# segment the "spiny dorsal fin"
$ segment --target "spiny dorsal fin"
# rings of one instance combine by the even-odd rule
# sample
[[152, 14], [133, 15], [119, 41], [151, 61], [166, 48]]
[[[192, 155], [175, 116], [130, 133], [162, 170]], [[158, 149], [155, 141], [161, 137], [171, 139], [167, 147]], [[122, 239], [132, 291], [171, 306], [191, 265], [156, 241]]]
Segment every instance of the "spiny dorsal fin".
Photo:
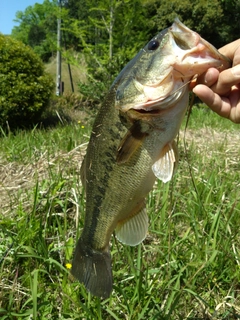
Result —
[[160, 155], [160, 158], [153, 164], [152, 169], [153, 172], [156, 177], [161, 180], [165, 183], [171, 180], [172, 177], [176, 168], [176, 167], [178, 160], [178, 153], [176, 143], [173, 141], [172, 143], [168, 143], [163, 149]]
[[121, 242], [128, 245], [133, 246], [134, 246], [140, 243], [145, 239], [148, 229], [148, 218], [144, 202], [144, 207], [142, 206], [139, 211], [128, 219], [119, 222], [115, 230], [117, 239]]
[[136, 120], [122, 140], [118, 148], [117, 157], [117, 163], [119, 164], [126, 163], [137, 150], [141, 147], [143, 142], [145, 138], [148, 134], [146, 132], [142, 132], [140, 123]]

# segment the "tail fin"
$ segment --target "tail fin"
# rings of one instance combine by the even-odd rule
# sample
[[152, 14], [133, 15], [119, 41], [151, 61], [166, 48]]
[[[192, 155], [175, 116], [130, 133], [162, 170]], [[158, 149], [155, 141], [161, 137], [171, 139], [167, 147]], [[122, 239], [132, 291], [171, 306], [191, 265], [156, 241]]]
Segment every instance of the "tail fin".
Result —
[[109, 251], [96, 251], [84, 243], [81, 238], [78, 241], [75, 252], [72, 265], [72, 272], [73, 276], [83, 283], [89, 292], [95, 296], [101, 297], [106, 299], [110, 296], [112, 289], [112, 278], [111, 259]]

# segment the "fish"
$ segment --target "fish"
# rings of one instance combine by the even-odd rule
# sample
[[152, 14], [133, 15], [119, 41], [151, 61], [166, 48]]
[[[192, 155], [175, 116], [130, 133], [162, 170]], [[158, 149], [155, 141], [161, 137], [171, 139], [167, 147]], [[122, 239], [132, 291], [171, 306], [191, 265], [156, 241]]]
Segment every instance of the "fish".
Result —
[[220, 53], [197, 33], [188, 28], [176, 18], [171, 27], [165, 29], [152, 38], [140, 52], [126, 65], [113, 82], [97, 115], [93, 126], [85, 157], [81, 167], [81, 179], [86, 195], [85, 221], [81, 235], [77, 243], [72, 263], [72, 275], [79, 280], [92, 295], [105, 299], [111, 295], [113, 284], [113, 279], [111, 263], [110, 244], [111, 236], [115, 232], [116, 238], [124, 244], [132, 246], [138, 245], [145, 239], [148, 229], [148, 216], [146, 210], [145, 199], [152, 188], [157, 178], [166, 183], [170, 181], [175, 171], [178, 160], [177, 146], [174, 140], [177, 135], [188, 105], [189, 95], [189, 83], [195, 78], [205, 72], [208, 68], [213, 67], [223, 70], [231, 66], [231, 61]]

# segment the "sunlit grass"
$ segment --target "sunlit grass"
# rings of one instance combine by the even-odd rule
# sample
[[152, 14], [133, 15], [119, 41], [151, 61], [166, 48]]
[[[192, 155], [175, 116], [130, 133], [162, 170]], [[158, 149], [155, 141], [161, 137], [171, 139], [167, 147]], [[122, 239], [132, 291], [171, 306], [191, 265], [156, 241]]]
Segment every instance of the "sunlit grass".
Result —
[[15, 134], [6, 134], [1, 136], [0, 153], [2, 182], [0, 184], [0, 288], [0, 319], [7, 319], [162, 319], [238, 319], [240, 315], [240, 202], [240, 171], [239, 128], [229, 124], [225, 128], [226, 133], [222, 134], [224, 125], [209, 114], [206, 118], [204, 111], [196, 109], [191, 116], [186, 137], [181, 133], [179, 141], [180, 159], [177, 173], [169, 184], [157, 183], [146, 201], [149, 217], [149, 233], [144, 243], [134, 248], [123, 245], [112, 237], [111, 246], [114, 287], [111, 297], [104, 301], [89, 294], [82, 285], [73, 279], [69, 272], [76, 238], [80, 235], [83, 224], [85, 202], [80, 179], [80, 166], [91, 129], [81, 124], [62, 126], [48, 130], [35, 129], [30, 132], [22, 131]]
[[11, 162], [13, 161], [22, 162], [26, 161], [29, 162], [29, 160], [34, 161], [39, 160], [44, 155], [53, 155], [59, 151], [68, 152], [79, 146], [78, 145], [88, 141], [90, 133], [90, 128], [85, 126], [84, 122], [79, 120], [79, 123], [70, 125], [62, 126], [52, 129], [40, 129], [37, 127], [30, 131], [21, 131], [13, 133], [2, 133], [0, 148], [1, 157]]
[[[239, 130], [239, 124], [236, 124], [232, 122], [227, 119], [220, 117], [205, 105], [201, 103], [194, 105], [192, 109], [191, 110], [191, 115], [189, 119], [188, 126], [188, 128], [198, 129], [203, 128], [216, 128], [220, 131], [226, 131], [226, 130], [230, 131]], [[183, 126], [185, 125], [185, 121], [183, 121]], [[188, 118], [186, 116], [184, 120]]]

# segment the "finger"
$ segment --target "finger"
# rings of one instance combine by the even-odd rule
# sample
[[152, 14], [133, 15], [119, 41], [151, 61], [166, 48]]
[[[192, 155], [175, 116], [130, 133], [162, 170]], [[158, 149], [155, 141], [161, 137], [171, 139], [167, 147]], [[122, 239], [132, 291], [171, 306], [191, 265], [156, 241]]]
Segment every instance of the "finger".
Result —
[[234, 86], [232, 89], [231, 96], [229, 97], [231, 108], [230, 115], [229, 119], [236, 123], [240, 123], [240, 85], [238, 86]]
[[240, 83], [240, 65], [237, 65], [229, 69], [223, 71], [219, 74], [218, 81], [211, 87], [212, 91], [220, 95], [224, 95], [228, 94], [231, 90], [231, 87]]
[[195, 86], [193, 90], [193, 94], [194, 93], [205, 103], [209, 106], [211, 106], [214, 100], [214, 92], [208, 87], [204, 85], [200, 84], [196, 86]]
[[204, 84], [210, 87], [217, 81], [219, 75], [219, 71], [217, 69], [213, 68], [209, 68], [206, 72], [197, 78], [197, 84]]
[[240, 110], [239, 91], [240, 87], [235, 87], [235, 90], [233, 90], [230, 99], [229, 99], [225, 97], [221, 97], [217, 94], [212, 91], [211, 89], [204, 85], [197, 85], [193, 90], [194, 93], [206, 104], [215, 112], [221, 116], [225, 118], [229, 119], [235, 123], [240, 123]]
[[226, 56], [232, 60], [234, 60], [235, 53], [236, 51], [240, 46], [240, 39], [239, 39], [235, 41], [230, 43], [231, 44], [228, 44], [218, 50], [220, 53]]
[[215, 112], [223, 117], [228, 118], [229, 118], [230, 114], [231, 107], [228, 99], [220, 96], [212, 91], [211, 89], [204, 85], [201, 85], [201, 84], [196, 86], [193, 90], [194, 93], [206, 104]]
[[233, 66], [240, 64], [240, 45], [239, 43], [239, 47], [236, 49], [233, 60]]

